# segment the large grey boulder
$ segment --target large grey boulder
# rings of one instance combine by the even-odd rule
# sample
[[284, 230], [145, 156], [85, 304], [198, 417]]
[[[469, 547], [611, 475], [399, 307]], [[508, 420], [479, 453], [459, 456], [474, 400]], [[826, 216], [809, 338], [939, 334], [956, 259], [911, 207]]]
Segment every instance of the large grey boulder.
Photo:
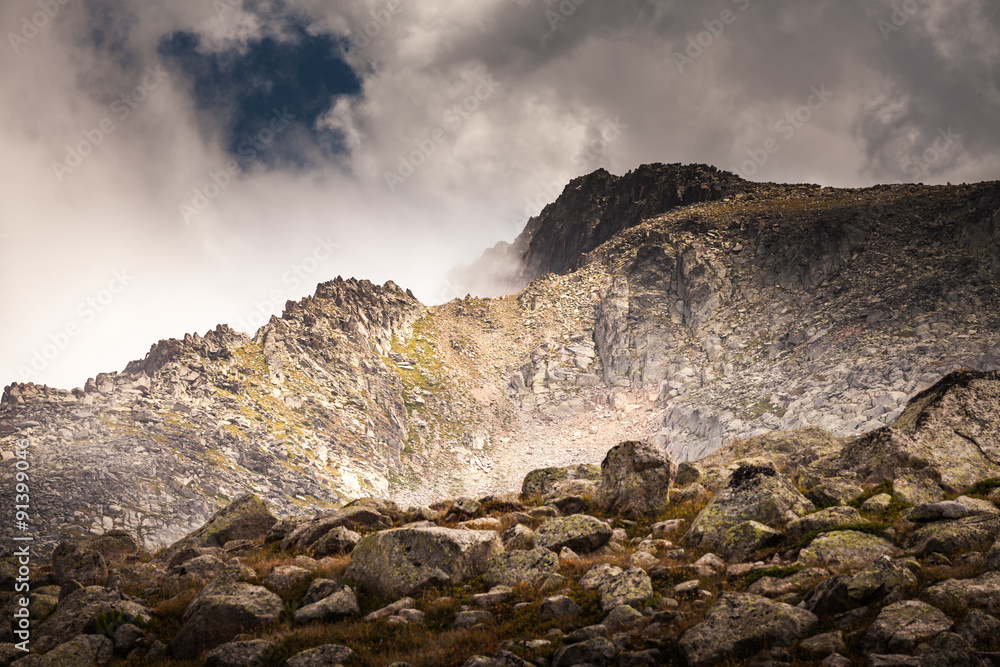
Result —
[[121, 593], [117, 590], [94, 586], [79, 589], [64, 598], [53, 613], [35, 628], [32, 636], [34, 649], [44, 651], [53, 648], [67, 639], [79, 635], [95, 632], [98, 618], [103, 614], [114, 612], [121, 614], [124, 619], [148, 621], [152, 615], [151, 610], [136, 603], [124, 599]]
[[217, 647], [207, 654], [205, 661], [205, 667], [265, 667], [269, 662], [275, 650], [275, 645], [271, 642], [260, 639], [247, 641], [231, 642]]
[[74, 580], [85, 586], [104, 586], [108, 578], [108, 569], [106, 561], [101, 553], [83, 543], [75, 541], [64, 541], [57, 546], [52, 555], [53, 577], [56, 583], [61, 585]]
[[491, 559], [483, 576], [485, 583], [490, 586], [504, 585], [509, 586], [515, 586], [519, 584], [538, 585], [550, 576], [557, 573], [559, 568], [559, 560], [557, 554], [547, 548], [537, 547], [529, 550], [524, 550], [505, 552], [496, 555]]
[[303, 606], [297, 610], [294, 615], [296, 623], [302, 624], [314, 622], [326, 622], [339, 620], [349, 616], [355, 616], [359, 614], [360, 610], [357, 599], [353, 591], [348, 586], [340, 586], [339, 588], [320, 600]]
[[626, 570], [610, 564], [599, 564], [590, 569], [580, 580], [580, 586], [588, 590], [596, 590], [600, 595], [601, 609], [606, 612], [611, 610], [621, 605], [635, 606], [649, 598], [653, 595], [651, 579], [645, 571], [638, 567], [632, 567]]
[[320, 540], [336, 528], [346, 528], [352, 531], [359, 529], [369, 530], [380, 530], [388, 528], [392, 525], [392, 519], [373, 508], [362, 505], [350, 507], [319, 515], [301, 524], [293, 530], [282, 540], [281, 548], [284, 552], [296, 549], [307, 549], [316, 545], [315, 549], [326, 549], [330, 545], [320, 544]]
[[611, 449], [601, 464], [602, 477], [598, 489], [596, 500], [598, 506], [604, 511], [631, 518], [654, 517], [665, 511], [669, 504], [669, 493], [677, 473], [677, 465], [668, 455], [647, 444], [636, 441], [626, 441]]
[[986, 552], [1000, 536], [1000, 515], [992, 514], [979, 514], [952, 521], [936, 521], [920, 527], [911, 533], [904, 544], [905, 548], [919, 555], [925, 555], [936, 552], [949, 556], [962, 552], [973, 551]]
[[724, 594], [710, 611], [706, 620], [686, 631], [680, 639], [679, 646], [690, 667], [706, 667], [720, 664], [728, 660], [739, 660], [776, 645], [787, 646], [810, 634], [818, 625], [818, 617], [803, 609], [755, 595], [747, 594]]
[[207, 523], [170, 546], [156, 557], [159, 561], [169, 562], [174, 555], [183, 550], [192, 547], [222, 547], [228, 542], [234, 540], [252, 540], [264, 537], [277, 520], [263, 501], [252, 494], [246, 494], [213, 515]]
[[789, 522], [814, 510], [814, 505], [772, 467], [764, 466], [741, 465], [728, 479], [726, 483], [694, 520], [684, 539], [690, 547], [729, 556], [746, 553], [747, 545], [732, 542], [733, 538], [744, 535], [745, 531], [730, 532], [736, 526], [750, 521], [759, 523], [776, 530], [782, 530]]
[[280, 597], [261, 586], [238, 580], [239, 574], [234, 567], [221, 573], [194, 598], [182, 617], [185, 623], [171, 645], [173, 655], [180, 659], [192, 660], [198, 657], [201, 653], [233, 640], [237, 635], [271, 625], [278, 621], [284, 609], [284, 604]]
[[798, 562], [808, 567], [822, 567], [836, 569], [860, 569], [881, 557], [898, 555], [899, 551], [891, 542], [875, 535], [851, 530], [843, 530], [820, 534], [805, 548], [799, 551]]
[[300, 652], [291, 658], [285, 663], [285, 667], [330, 667], [347, 662], [353, 656], [353, 652], [349, 647], [331, 644], [327, 644]]
[[522, 483], [521, 496], [527, 498], [545, 498], [551, 496], [555, 491], [555, 486], [561, 482], [577, 480], [599, 482], [601, 478], [601, 469], [596, 465], [586, 464], [559, 468], [557, 467], [533, 470], [526, 475]]
[[856, 508], [845, 506], [831, 507], [796, 519], [787, 524], [786, 537], [790, 543], [795, 543], [810, 533], [816, 533], [840, 526], [851, 524], [859, 524], [863, 521], [860, 513]]
[[371, 534], [364, 538], [354, 550], [346, 575], [357, 583], [387, 597], [398, 598], [420, 591], [428, 586], [458, 582], [485, 572], [489, 559], [503, 552], [503, 546], [496, 531], [463, 530], [434, 527], [404, 527]]
[[889, 605], [881, 611], [864, 636], [862, 647], [867, 654], [910, 654], [916, 649], [917, 645], [951, 629], [954, 623], [937, 608], [917, 600], [909, 600]]
[[606, 523], [588, 515], [580, 514], [576, 514], [566, 517], [555, 517], [547, 520], [535, 531], [534, 538], [535, 546], [558, 552], [567, 547], [577, 553], [588, 553], [605, 545], [611, 538], [613, 531]]
[[984, 610], [995, 616], [1000, 615], [1000, 572], [988, 572], [975, 578], [959, 580], [952, 579], [941, 582], [925, 590], [922, 597], [935, 606], [951, 612], [960, 613], [972, 608]]

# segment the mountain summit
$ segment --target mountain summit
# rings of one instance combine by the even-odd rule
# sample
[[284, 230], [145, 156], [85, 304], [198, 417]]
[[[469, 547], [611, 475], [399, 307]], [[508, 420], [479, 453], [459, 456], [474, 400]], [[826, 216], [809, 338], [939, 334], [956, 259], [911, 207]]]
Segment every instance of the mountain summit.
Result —
[[[621, 440], [642, 440], [680, 461], [700, 459], [734, 440], [812, 425], [840, 438], [855, 438], [888, 426], [903, 414], [907, 401], [957, 369], [995, 370], [1000, 363], [1000, 183], [951, 186], [900, 185], [850, 189], [748, 182], [705, 165], [647, 165], [619, 178], [602, 170], [572, 181], [557, 201], [532, 220], [514, 244], [493, 249], [506, 268], [492, 277], [518, 289], [512, 296], [461, 299], [428, 308], [397, 285], [338, 279], [322, 285], [249, 337], [223, 325], [208, 333], [158, 343], [120, 373], [102, 373], [71, 392], [27, 383], [6, 386], [0, 405], [0, 443], [7, 461], [25, 436], [33, 443], [33, 511], [48, 540], [125, 528], [150, 546], [176, 541], [244, 492], [255, 492], [280, 515], [332, 507], [365, 495], [417, 503], [440, 497], [508, 492], [533, 468], [594, 463]], [[969, 471], [987, 473], [996, 462], [987, 451], [969, 454]]]

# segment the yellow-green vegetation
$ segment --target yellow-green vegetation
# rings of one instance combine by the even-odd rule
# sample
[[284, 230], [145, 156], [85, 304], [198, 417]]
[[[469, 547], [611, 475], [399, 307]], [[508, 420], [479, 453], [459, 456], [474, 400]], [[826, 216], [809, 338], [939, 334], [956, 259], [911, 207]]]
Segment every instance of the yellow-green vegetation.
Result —
[[786, 413], [786, 410], [774, 404], [769, 397], [764, 397], [759, 399], [756, 403], [749, 407], [741, 414], [741, 418], [745, 420], [751, 420], [756, 419], [767, 413], [771, 413], [782, 419]]

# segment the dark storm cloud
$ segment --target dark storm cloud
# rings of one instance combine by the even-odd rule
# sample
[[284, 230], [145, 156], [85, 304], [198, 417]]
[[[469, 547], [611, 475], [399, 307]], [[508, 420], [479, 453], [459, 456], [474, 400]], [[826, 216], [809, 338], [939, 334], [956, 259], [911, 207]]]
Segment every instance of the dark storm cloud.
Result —
[[[0, 311], [18, 323], [0, 357], [3, 380], [21, 379], [17, 369], [70, 324], [81, 324], [81, 333], [30, 379], [75, 386], [98, 371], [121, 368], [160, 338], [242, 321], [248, 328], [337, 274], [400, 283], [429, 303], [461, 296], [443, 282], [449, 268], [516, 234], [573, 177], [603, 167], [620, 174], [645, 162], [705, 162], [756, 179], [860, 186], [897, 179], [936, 182], [996, 179], [1000, 169], [1000, 14], [993, 0], [958, 0], [945, 4], [922, 0], [621, 0], [481, 0], [459, 3], [441, 0], [175, 0], [169, 3], [110, 0], [68, 0], [55, 16], [38, 18], [38, 0], [11, 0], [0, 5], [0, 26], [6, 37], [0, 83], [0, 182], [6, 206], [0, 222], [0, 281], [18, 288], [0, 291]], [[135, 278], [91, 321], [78, 322], [77, 307], [105, 289], [115, 270]], [[270, 126], [275, 108], [296, 117], [249, 156], [240, 156], [240, 145]], [[71, 152], [86, 153], [68, 174], [53, 171]]]

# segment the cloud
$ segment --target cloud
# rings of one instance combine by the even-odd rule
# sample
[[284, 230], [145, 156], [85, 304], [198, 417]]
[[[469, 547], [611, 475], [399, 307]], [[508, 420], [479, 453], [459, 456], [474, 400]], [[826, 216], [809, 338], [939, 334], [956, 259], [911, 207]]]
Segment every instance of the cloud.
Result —
[[[877, 21], [893, 16], [891, 2], [756, 0], [721, 0], [713, 4], [652, 1], [484, 0], [474, 3], [403, 0], [178, 1], [157, 3], [66, 0], [66, 4], [13, 0], [0, 7], [4, 77], [0, 82], [0, 183], [5, 204], [0, 226], [0, 308], [10, 323], [0, 355], [0, 374], [9, 382], [70, 323], [81, 330], [30, 378], [68, 387], [141, 356], [156, 339], [212, 328], [217, 322], [251, 323], [337, 275], [396, 281], [427, 301], [439, 299], [449, 268], [472, 260], [499, 240], [509, 240], [573, 177], [601, 167], [620, 174], [645, 162], [704, 162], [737, 171], [773, 137], [780, 147], [753, 169], [752, 179], [858, 185], [920, 176], [927, 182], [990, 180], [998, 174], [998, 15], [987, 0], [963, 0], [945, 7], [915, 0], [917, 8], [886, 40]], [[88, 322], [78, 312], [122, 269], [135, 278]], [[778, 125], [808, 104], [814, 86], [834, 94], [789, 136]], [[277, 131], [270, 123], [287, 106], [295, 121]], [[33, 25], [42, 6], [59, 6], [58, 12]], [[167, 73], [153, 88], [150, 67]], [[942, 130], [958, 137], [942, 148]], [[239, 152], [249, 139], [253, 156]], [[678, 53], [692, 61], [679, 68]]]

